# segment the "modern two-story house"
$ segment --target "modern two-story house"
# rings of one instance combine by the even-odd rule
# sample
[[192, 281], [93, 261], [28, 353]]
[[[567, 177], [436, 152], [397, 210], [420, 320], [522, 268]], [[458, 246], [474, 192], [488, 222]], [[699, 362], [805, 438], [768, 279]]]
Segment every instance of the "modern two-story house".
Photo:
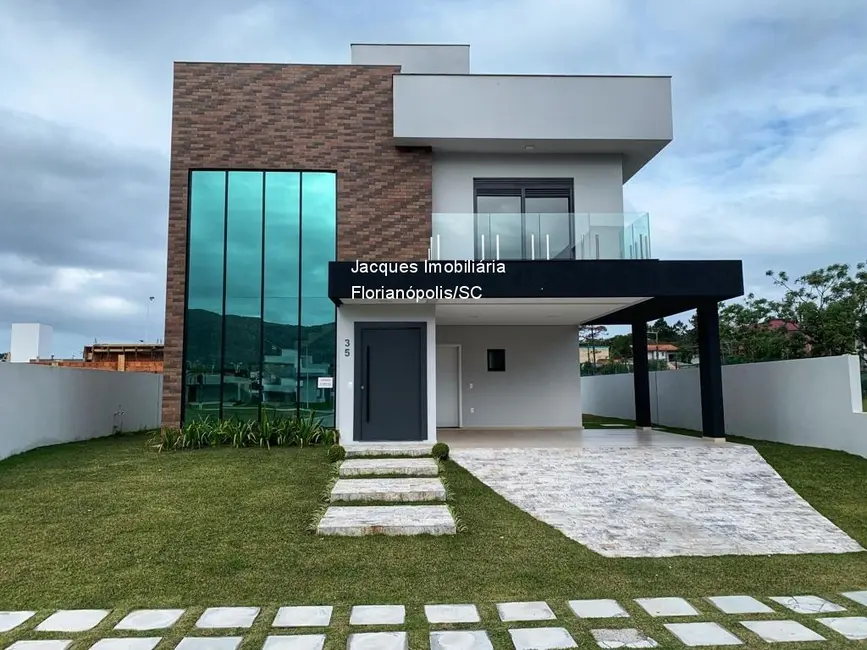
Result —
[[624, 214], [622, 187], [673, 139], [670, 77], [498, 75], [471, 74], [468, 45], [353, 45], [348, 65], [175, 63], [174, 86], [163, 414], [164, 424], [175, 426], [206, 414], [215, 417], [315, 413], [340, 430], [342, 442], [435, 441], [438, 429], [580, 428], [582, 415], [577, 329], [585, 324], [628, 325], [633, 329], [635, 405], [638, 426], [651, 426], [646, 322], [697, 308], [701, 361], [701, 401], [705, 436], [722, 439], [724, 431], [718, 333], [718, 303], [744, 293], [740, 261], [659, 260], [653, 257], [648, 214]]

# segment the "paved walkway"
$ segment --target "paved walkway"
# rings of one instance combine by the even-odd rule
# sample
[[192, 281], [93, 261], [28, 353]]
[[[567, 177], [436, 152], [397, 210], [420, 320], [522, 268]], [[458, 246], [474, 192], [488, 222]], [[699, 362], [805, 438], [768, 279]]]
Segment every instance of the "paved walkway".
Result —
[[700, 446], [663, 447], [515, 448], [452, 448], [451, 458], [513, 504], [598, 553], [608, 557], [642, 557], [842, 553], [863, 551], [860, 545], [815, 510], [793, 490], [751, 446], [713, 443]]
[[[679, 597], [639, 598], [624, 603], [608, 599], [566, 601], [569, 615], [558, 617], [547, 601], [496, 603], [498, 625], [506, 623], [512, 648], [520, 650], [586, 647], [631, 648], [719, 646], [796, 641], [833, 642], [837, 645], [867, 640], [867, 591], [841, 593], [834, 601], [810, 595], [769, 597], [764, 601], [745, 595], [721, 596], [687, 600]], [[95, 610], [65, 610], [37, 615], [34, 611], [0, 612], [0, 647], [14, 650], [154, 650], [182, 617], [196, 615], [183, 609], [117, 611]], [[429, 646], [433, 650], [494, 650], [476, 604], [434, 604], [423, 607], [424, 616], [431, 628], [423, 644], [416, 637], [413, 647]], [[333, 606], [281, 606], [270, 624], [272, 631], [263, 644], [263, 650], [322, 650], [334, 619]], [[400, 605], [361, 605], [350, 608], [347, 650], [408, 650], [409, 634], [401, 629], [406, 623], [407, 607]], [[166, 647], [178, 650], [238, 650], [246, 631], [260, 618], [260, 607], [215, 607], [204, 610], [195, 620], [195, 632]], [[661, 620], [652, 636], [631, 621], [630, 611]], [[76, 641], [76, 636], [96, 630], [106, 636], [89, 646]], [[2, 643], [5, 634], [15, 634], [19, 640], [11, 644]], [[699, 620], [710, 615], [723, 622]], [[43, 633], [62, 638], [40, 639]], [[452, 629], [435, 629], [446, 624]], [[568, 611], [556, 603], [558, 611]]]

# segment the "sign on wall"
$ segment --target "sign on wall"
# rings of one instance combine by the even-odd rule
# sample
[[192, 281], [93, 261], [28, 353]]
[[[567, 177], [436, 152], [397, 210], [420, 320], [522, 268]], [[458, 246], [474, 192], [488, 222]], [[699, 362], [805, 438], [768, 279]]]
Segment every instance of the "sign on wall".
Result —
[[321, 389], [324, 388], [330, 389], [333, 388], [333, 377], [317, 377], [317, 388]]

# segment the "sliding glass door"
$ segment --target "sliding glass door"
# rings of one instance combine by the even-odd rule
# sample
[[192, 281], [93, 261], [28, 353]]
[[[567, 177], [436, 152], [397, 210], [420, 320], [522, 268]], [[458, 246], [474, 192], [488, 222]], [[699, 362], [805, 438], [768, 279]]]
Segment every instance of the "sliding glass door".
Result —
[[475, 179], [476, 258], [494, 260], [526, 259], [531, 260], [574, 259], [574, 235], [571, 215], [573, 207], [573, 179]]

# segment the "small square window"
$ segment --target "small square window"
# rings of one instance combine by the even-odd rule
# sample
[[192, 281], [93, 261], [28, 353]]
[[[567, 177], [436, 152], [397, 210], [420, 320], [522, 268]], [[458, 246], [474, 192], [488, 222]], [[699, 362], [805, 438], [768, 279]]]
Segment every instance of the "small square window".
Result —
[[505, 372], [505, 349], [487, 349], [487, 369], [491, 372]]

